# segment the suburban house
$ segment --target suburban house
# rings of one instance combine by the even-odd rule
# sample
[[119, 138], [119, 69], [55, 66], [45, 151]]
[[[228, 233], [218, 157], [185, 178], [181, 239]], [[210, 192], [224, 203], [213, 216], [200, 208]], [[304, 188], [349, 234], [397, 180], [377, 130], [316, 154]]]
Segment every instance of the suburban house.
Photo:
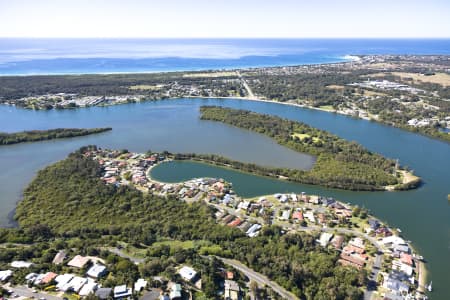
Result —
[[197, 272], [193, 269], [187, 266], [183, 266], [178, 272], [183, 279], [187, 281], [192, 281], [196, 278]]
[[240, 288], [237, 282], [236, 282], [232, 280], [225, 280], [224, 285], [224, 289], [225, 291], [224, 296], [225, 300], [236, 300], [240, 299]]
[[14, 273], [10, 270], [6, 270], [4, 271], [0, 271], [0, 281], [7, 281], [13, 274]]
[[92, 278], [97, 278], [95, 279], [105, 276], [107, 273], [107, 269], [105, 266], [98, 264], [94, 264], [87, 272], [87, 276], [91, 277]]
[[96, 297], [97, 297], [102, 300], [105, 300], [111, 298], [112, 293], [112, 289], [110, 288], [98, 288], [95, 292]]
[[114, 292], [114, 299], [124, 299], [128, 298], [132, 296], [132, 292], [131, 288], [127, 288], [127, 286], [125, 285], [122, 285], [114, 287], [113, 294]]
[[67, 265], [71, 267], [80, 268], [80, 269], [84, 267], [89, 261], [90, 260], [88, 257], [84, 257], [80, 255], [76, 255], [73, 259], [69, 261]]
[[64, 250], [62, 250], [58, 252], [55, 256], [52, 262], [54, 264], [59, 265], [57, 264], [62, 264], [65, 258], [66, 258], [66, 254]]
[[147, 281], [141, 278], [140, 278], [135, 282], [134, 287], [134, 291], [139, 292], [146, 288], [147, 284]]
[[30, 268], [33, 264], [29, 262], [21, 261], [14, 261], [10, 263], [13, 268]]
[[171, 300], [177, 299], [181, 299], [182, 295], [181, 293], [182, 291], [181, 285], [176, 283], [172, 283], [171, 287], [170, 288], [170, 292], [169, 296]]

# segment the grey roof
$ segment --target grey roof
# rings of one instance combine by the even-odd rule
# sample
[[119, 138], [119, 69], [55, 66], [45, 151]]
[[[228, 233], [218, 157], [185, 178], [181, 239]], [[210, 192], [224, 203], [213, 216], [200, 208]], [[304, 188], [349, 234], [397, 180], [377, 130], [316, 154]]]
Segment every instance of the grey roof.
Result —
[[95, 293], [96, 296], [101, 299], [108, 299], [111, 295], [112, 289], [110, 288], [99, 288]]

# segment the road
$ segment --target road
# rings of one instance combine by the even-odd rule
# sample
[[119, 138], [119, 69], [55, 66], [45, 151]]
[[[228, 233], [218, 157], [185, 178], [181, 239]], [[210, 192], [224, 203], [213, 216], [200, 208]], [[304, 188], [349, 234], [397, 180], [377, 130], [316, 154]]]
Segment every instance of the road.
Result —
[[272, 281], [265, 276], [259, 273], [254, 271], [238, 261], [219, 257], [216, 256], [217, 259], [219, 259], [226, 264], [231, 266], [245, 274], [248, 278], [256, 282], [260, 286], [268, 286], [271, 288], [284, 299], [293, 300], [299, 299], [293, 294], [289, 292], [285, 289], [276, 283]]
[[104, 248], [107, 250], [121, 257], [128, 259], [134, 263], [137, 264], [143, 263], [146, 260], [143, 258], [139, 258], [131, 256], [126, 254], [121, 250], [117, 248], [111, 247], [109, 248]]
[[[19, 297], [30, 298], [34, 298], [39, 299], [44, 298], [47, 300], [59, 300], [63, 299], [60, 297], [41, 292], [33, 293], [31, 289], [26, 286], [17, 286], [13, 287], [5, 285], [4, 288], [7, 290], [12, 290], [14, 295], [15, 294], [19, 295]], [[10, 299], [15, 299], [11, 295]]]
[[242, 83], [248, 94], [248, 98], [252, 99], [256, 99], [256, 98], [253, 92], [249, 86], [246, 81], [242, 76], [240, 73], [240, 72], [237, 71], [237, 75]]

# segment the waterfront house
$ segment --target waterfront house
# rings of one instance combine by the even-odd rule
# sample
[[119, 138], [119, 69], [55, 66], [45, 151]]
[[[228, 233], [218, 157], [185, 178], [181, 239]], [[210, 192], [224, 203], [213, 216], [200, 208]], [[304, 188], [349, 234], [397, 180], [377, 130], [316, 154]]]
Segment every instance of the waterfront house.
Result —
[[371, 229], [374, 230], [378, 229], [380, 225], [379, 221], [375, 219], [369, 219], [368, 222]]
[[408, 265], [409, 266], [413, 266], [413, 260], [411, 255], [406, 253], [401, 253], [400, 256], [400, 261], [404, 264]]
[[408, 293], [409, 289], [409, 286], [401, 281], [398, 280], [390, 276], [387, 276], [384, 281], [383, 283], [383, 287], [388, 289], [394, 292], [399, 293]]

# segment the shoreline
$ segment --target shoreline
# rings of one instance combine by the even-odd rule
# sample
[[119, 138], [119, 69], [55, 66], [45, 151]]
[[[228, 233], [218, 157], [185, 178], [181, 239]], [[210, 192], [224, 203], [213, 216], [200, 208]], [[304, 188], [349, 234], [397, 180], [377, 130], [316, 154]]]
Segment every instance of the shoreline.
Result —
[[[208, 68], [193, 69], [175, 70], [174, 69], [170, 70], [141, 71], [137, 71], [99, 72], [87, 73], [79, 72], [57, 73], [38, 73], [16, 74], [8, 74], [0, 73], [0, 77], [12, 77], [43, 76], [41, 77], [50, 76], [73, 76], [96, 75], [119, 75], [142, 74], [157, 74], [159, 73], [164, 74], [171, 73], [194, 72], [212, 72], [225, 70], [228, 71], [250, 70], [254, 69], [269, 68], [298, 67], [305, 66], [314, 66], [329, 65], [347, 63], [355, 62], [360, 61], [355, 58], [359, 58], [363, 56], [368, 56], [361, 54], [347, 54], [343, 55], [337, 56], [335, 60], [328, 62], [315, 62], [311, 63], [289, 64], [278, 64], [267, 66], [261, 65], [237, 67]], [[381, 56], [388, 54], [379, 54]]]

